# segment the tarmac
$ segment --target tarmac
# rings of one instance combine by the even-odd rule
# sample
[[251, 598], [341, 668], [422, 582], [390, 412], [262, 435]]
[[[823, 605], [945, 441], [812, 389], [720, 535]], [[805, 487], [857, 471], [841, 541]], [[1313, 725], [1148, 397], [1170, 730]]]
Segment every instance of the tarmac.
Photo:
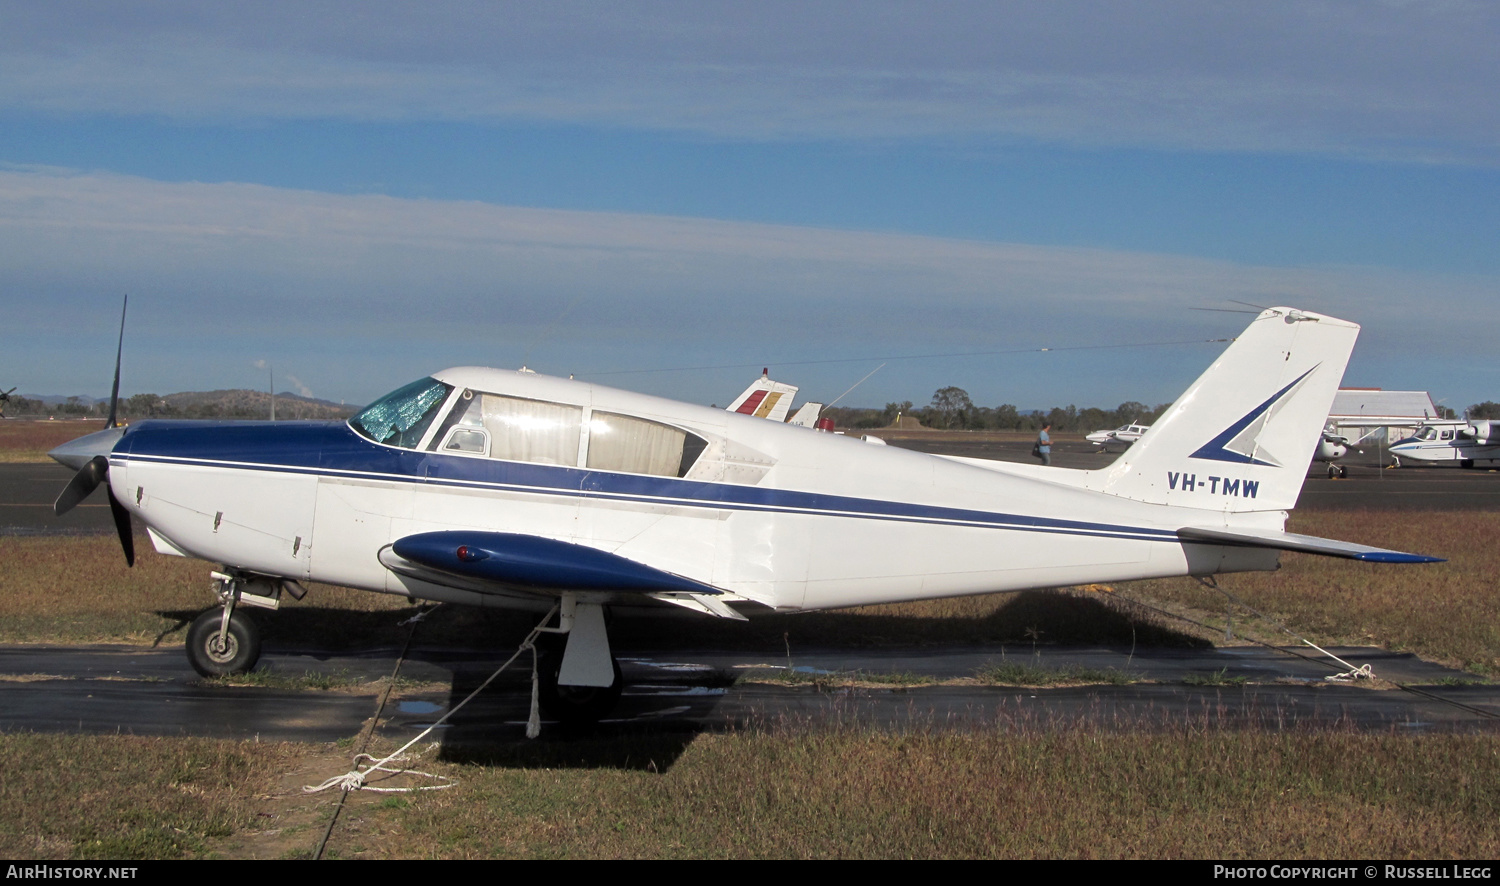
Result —
[[[603, 732], [691, 734], [765, 724], [810, 728], [865, 722], [888, 728], [1178, 728], [1186, 722], [1279, 728], [1330, 727], [1407, 732], [1496, 731], [1500, 720], [1500, 686], [1405, 654], [1367, 647], [1330, 649], [1340, 662], [1311, 651], [1238, 646], [1199, 650], [1011, 646], [1007, 648], [928, 647], [908, 649], [803, 651], [790, 661], [712, 649], [618, 650], [626, 685], [617, 716], [597, 727]], [[356, 735], [374, 718], [384, 736], [404, 741], [449, 712], [504, 659], [491, 652], [418, 648], [401, 659], [393, 649], [335, 654], [316, 650], [268, 648], [260, 664], [283, 679], [260, 686], [236, 686], [197, 679], [180, 648], [20, 646], [0, 647], [0, 731], [119, 733], [327, 742]], [[1315, 464], [1298, 506], [1326, 510], [1385, 509], [1449, 511], [1500, 507], [1500, 472], [1440, 467], [1380, 469], [1378, 460], [1354, 456], [1347, 479], [1331, 480]], [[61, 519], [51, 513], [51, 502], [72, 474], [58, 465], [0, 464], [0, 537], [70, 534], [113, 535], [108, 505], [99, 493]], [[523, 658], [518, 671], [506, 674], [441, 728], [442, 742], [454, 745], [520, 739], [530, 708], [530, 664]], [[1129, 683], [1036, 689], [983, 685], [975, 673], [1004, 660], [1053, 669], [1084, 667], [1130, 675]], [[1030, 442], [969, 442], [947, 436], [930, 442], [903, 440], [898, 444], [938, 452], [1022, 461], [1030, 459]], [[1059, 444], [1053, 462], [1063, 468], [1101, 467], [1111, 460], [1082, 443]], [[377, 679], [398, 672], [402, 689], [381, 706]], [[347, 689], [296, 689], [309, 675], [330, 675]], [[1329, 678], [1367, 664], [1377, 680], [1343, 681]]]
[[[726, 731], [761, 725], [814, 728], [868, 723], [890, 729], [1075, 728], [1084, 725], [1105, 729], [1178, 728], [1188, 725], [1284, 728], [1339, 728], [1406, 733], [1500, 731], [1500, 688], [1406, 654], [1362, 647], [1330, 649], [1342, 662], [1307, 651], [1234, 646], [1207, 650], [1051, 647], [941, 648], [800, 652], [791, 663], [752, 654], [683, 648], [666, 652], [618, 650], [626, 687], [617, 711], [597, 731], [687, 733]], [[403, 743], [453, 709], [503, 662], [504, 655], [448, 649], [382, 650], [336, 654], [297, 649], [267, 652], [260, 663], [286, 685], [231, 685], [197, 678], [179, 648], [25, 646], [0, 647], [0, 731], [65, 732], [328, 742], [353, 737], [378, 716], [382, 736]], [[447, 742], [521, 739], [530, 708], [528, 655], [446, 724], [436, 737]], [[1083, 667], [1126, 674], [1134, 683], [1023, 688], [978, 684], [974, 676], [1001, 661], [1052, 669]], [[1342, 682], [1330, 679], [1349, 667], [1370, 667], [1379, 681]], [[402, 688], [381, 707], [381, 680], [394, 674]], [[333, 689], [296, 689], [312, 675], [328, 677]], [[555, 734], [569, 732], [556, 724], [545, 724]]]

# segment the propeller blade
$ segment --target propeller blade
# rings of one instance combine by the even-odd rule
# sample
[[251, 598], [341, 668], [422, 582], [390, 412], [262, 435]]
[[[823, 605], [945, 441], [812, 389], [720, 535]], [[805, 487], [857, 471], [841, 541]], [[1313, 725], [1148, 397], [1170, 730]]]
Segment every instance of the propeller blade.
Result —
[[133, 543], [133, 530], [130, 513], [120, 501], [114, 496], [111, 487], [106, 488], [115, 525], [128, 566], [133, 567], [135, 557]]
[[122, 312], [120, 335], [117, 345], [117, 358], [111, 396], [107, 428], [118, 428], [117, 413], [121, 364], [121, 358], [123, 347], [123, 336], [126, 310], [128, 306], [128, 294], [123, 297]]
[[108, 458], [102, 455], [98, 455], [89, 460], [78, 472], [59, 496], [54, 505], [54, 513], [59, 516], [66, 513], [90, 495], [98, 485], [106, 479], [108, 471]]

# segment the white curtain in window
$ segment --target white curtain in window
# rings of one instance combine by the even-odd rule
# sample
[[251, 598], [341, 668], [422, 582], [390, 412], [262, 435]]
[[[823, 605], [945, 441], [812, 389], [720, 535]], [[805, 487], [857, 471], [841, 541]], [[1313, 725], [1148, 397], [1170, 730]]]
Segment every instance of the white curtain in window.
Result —
[[483, 398], [483, 424], [491, 439], [490, 458], [572, 466], [576, 465], [582, 422], [582, 408], [568, 405], [485, 394]]
[[650, 421], [597, 411], [592, 414], [587, 464], [589, 468], [676, 477], [680, 470], [686, 433], [676, 428]]

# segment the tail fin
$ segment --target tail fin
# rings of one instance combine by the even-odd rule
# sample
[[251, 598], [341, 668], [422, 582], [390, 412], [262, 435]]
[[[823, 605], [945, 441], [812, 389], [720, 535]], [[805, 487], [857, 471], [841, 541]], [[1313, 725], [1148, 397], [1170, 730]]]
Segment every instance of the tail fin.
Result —
[[757, 416], [777, 422], [784, 422], [799, 387], [770, 380], [766, 372], [758, 378], [727, 407], [727, 411]]
[[1355, 342], [1359, 325], [1319, 314], [1282, 307], [1264, 310], [1221, 356], [1117, 462], [1091, 475], [1087, 487], [1136, 500], [1229, 512], [1284, 510], [1294, 507]]

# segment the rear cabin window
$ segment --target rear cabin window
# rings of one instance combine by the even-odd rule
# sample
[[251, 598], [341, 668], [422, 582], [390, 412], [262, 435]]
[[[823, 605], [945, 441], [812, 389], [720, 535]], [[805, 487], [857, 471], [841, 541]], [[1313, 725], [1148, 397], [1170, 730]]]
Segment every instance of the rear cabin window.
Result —
[[673, 477], [684, 477], [707, 445], [705, 440], [681, 429], [656, 422], [624, 415], [595, 411], [591, 416], [587, 466], [594, 469]]
[[572, 405], [465, 391], [443, 424], [434, 440], [433, 447], [436, 451], [487, 456], [496, 459], [568, 466], [577, 466], [582, 420], [582, 408]]

